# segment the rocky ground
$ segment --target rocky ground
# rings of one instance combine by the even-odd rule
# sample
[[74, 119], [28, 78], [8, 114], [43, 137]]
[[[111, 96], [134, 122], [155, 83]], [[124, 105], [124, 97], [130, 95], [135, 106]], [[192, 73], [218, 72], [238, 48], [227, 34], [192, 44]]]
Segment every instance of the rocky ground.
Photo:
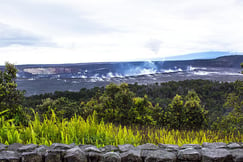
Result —
[[42, 145], [39, 146], [34, 144], [24, 145], [16, 143], [8, 146], [0, 143], [0, 162], [181, 162], [243, 162], [243, 143], [232, 143], [228, 144], [222, 143], [203, 143], [202, 145], [194, 144], [186, 144], [180, 147], [176, 145], [164, 144], [160, 144], [156, 145], [152, 144], [145, 144], [135, 147], [129, 144], [121, 145], [117, 146], [119, 147], [108, 145], [101, 148], [91, 145], [78, 145], [72, 144], [68, 145], [64, 144], [56, 143], [53, 144], [49, 147]]

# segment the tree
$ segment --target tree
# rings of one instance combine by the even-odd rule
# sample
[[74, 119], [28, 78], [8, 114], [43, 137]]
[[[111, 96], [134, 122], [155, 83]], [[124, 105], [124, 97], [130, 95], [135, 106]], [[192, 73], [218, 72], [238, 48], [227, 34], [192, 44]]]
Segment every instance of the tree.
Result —
[[125, 83], [120, 84], [122, 85], [117, 85], [113, 83], [112, 83], [108, 85], [107, 85], [103, 94], [99, 97], [98, 102], [98, 106], [96, 106], [96, 110], [99, 118], [103, 118], [105, 122], [110, 122], [124, 124], [124, 125], [129, 123], [128, 114], [130, 108], [132, 107], [133, 103], [133, 97], [135, 97], [134, 93], [130, 91], [127, 84]]
[[201, 105], [201, 101], [197, 94], [194, 90], [190, 90], [185, 98], [184, 111], [185, 117], [183, 123], [184, 121], [184, 127], [188, 129], [199, 129], [206, 125], [206, 117], [207, 111], [205, 111], [203, 107]]
[[171, 103], [172, 104], [169, 104], [168, 110], [166, 114], [167, 118], [168, 127], [170, 128], [177, 129], [181, 129], [183, 125], [183, 118], [184, 114], [183, 114], [184, 109], [183, 104], [184, 106], [184, 100], [183, 102], [182, 96], [181, 96], [177, 94], [173, 99]]
[[225, 104], [224, 105], [230, 112], [226, 113], [228, 114], [224, 116], [220, 119], [219, 117], [218, 120], [213, 124], [213, 128], [225, 131], [226, 132], [239, 132], [243, 133], [243, 95], [242, 91], [243, 87], [243, 82], [239, 81], [236, 82], [237, 90], [235, 93], [231, 93], [227, 96], [227, 100]]
[[86, 114], [92, 114], [93, 111], [96, 111], [99, 120], [103, 120], [105, 122], [111, 122], [116, 124], [129, 125], [133, 124], [150, 125], [155, 125], [156, 123], [153, 118], [152, 116], [152, 112], [154, 108], [151, 102], [149, 101], [147, 96], [141, 97], [135, 97], [135, 94], [129, 89], [128, 84], [124, 83], [120, 84], [122, 85], [117, 85], [113, 83], [107, 85], [104, 92], [101, 96], [92, 98], [82, 109], [85, 115]]
[[64, 97], [61, 97], [54, 100], [49, 98], [44, 99], [40, 105], [37, 105], [37, 110], [40, 114], [45, 115], [48, 117], [51, 117], [52, 111], [54, 111], [58, 118], [62, 119], [65, 118], [69, 118], [69, 119], [76, 114], [80, 114], [80, 107], [76, 102], [68, 100], [68, 99]]
[[17, 70], [13, 64], [7, 63], [6, 62], [4, 71], [0, 71], [0, 111], [9, 110], [6, 115], [8, 119], [14, 118], [17, 123], [24, 120], [24, 115], [22, 111], [21, 104], [23, 100], [23, 92], [18, 90], [17, 88], [16, 79]]
[[188, 91], [188, 93], [184, 100], [183, 100], [182, 96], [178, 95], [175, 96], [170, 104], [166, 115], [167, 117], [167, 121], [169, 128], [178, 129], [199, 129], [203, 127], [206, 123], [206, 115], [207, 113], [201, 105], [201, 101], [197, 94], [194, 90], [190, 90], [192, 91]]
[[155, 125], [156, 123], [156, 122], [152, 117], [152, 112], [154, 109], [154, 108], [151, 102], [149, 101], [147, 96], [146, 95], [143, 98], [139, 97], [137, 97], [133, 98], [133, 107], [131, 108], [130, 109], [128, 113], [130, 124], [134, 123], [142, 125]]

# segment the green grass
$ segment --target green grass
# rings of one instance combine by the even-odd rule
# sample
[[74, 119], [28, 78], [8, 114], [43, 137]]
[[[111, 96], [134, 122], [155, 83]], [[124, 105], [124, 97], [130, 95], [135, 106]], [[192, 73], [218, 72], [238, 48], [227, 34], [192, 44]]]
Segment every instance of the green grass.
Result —
[[135, 126], [129, 127], [116, 126], [111, 123], [106, 124], [103, 122], [97, 122], [95, 113], [86, 120], [79, 116], [75, 116], [68, 120], [61, 120], [56, 117], [53, 111], [50, 119], [46, 118], [41, 122], [40, 122], [38, 113], [35, 113], [35, 119], [29, 122], [28, 126], [15, 126], [12, 120], [5, 120], [3, 115], [0, 119], [0, 142], [4, 144], [19, 143], [27, 144], [32, 143], [41, 145], [43, 144], [49, 146], [53, 143], [63, 143], [68, 144], [72, 143], [79, 144], [93, 144], [99, 147], [106, 145], [111, 145], [132, 144], [136, 146], [145, 143], [152, 143], [156, 144], [160, 143], [167, 144], [176, 144], [180, 146], [184, 144], [201, 144], [204, 142], [223, 142], [227, 143], [232, 142], [243, 142], [243, 135], [239, 133], [226, 134], [219, 132], [207, 130], [193, 131], [184, 131], [172, 130], [144, 127], [146, 128], [140, 128]]

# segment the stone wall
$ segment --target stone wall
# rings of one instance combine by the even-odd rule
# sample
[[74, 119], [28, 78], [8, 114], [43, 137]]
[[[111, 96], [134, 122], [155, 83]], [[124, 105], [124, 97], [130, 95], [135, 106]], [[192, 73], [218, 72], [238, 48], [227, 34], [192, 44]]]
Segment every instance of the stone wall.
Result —
[[145, 144], [135, 147], [129, 144], [121, 145], [117, 146], [119, 147], [108, 145], [102, 148], [98, 148], [92, 145], [78, 145], [72, 144], [68, 145], [64, 144], [56, 143], [53, 144], [49, 147], [42, 145], [39, 146], [34, 144], [24, 145], [16, 143], [8, 146], [0, 143], [0, 162], [181, 162], [232, 162], [243, 162], [243, 143], [232, 143], [228, 144], [222, 143], [203, 143], [203, 145], [191, 144], [186, 144], [180, 147], [176, 145], [162, 144], [155, 145], [151, 144]]

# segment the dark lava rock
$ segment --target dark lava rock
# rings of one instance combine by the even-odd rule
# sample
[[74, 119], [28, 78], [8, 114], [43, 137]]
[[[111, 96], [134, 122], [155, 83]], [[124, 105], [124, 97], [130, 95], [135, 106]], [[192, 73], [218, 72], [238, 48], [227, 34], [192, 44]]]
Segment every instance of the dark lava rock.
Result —
[[226, 143], [221, 142], [217, 142], [213, 143], [204, 142], [202, 145], [202, 147], [207, 148], [215, 149], [219, 149], [226, 148], [227, 147]]
[[86, 148], [83, 150], [86, 152], [94, 152], [101, 153], [101, 151], [95, 146], [91, 146]]
[[63, 159], [64, 153], [66, 151], [63, 150], [49, 150], [45, 155], [45, 162], [62, 162], [62, 157]]
[[158, 144], [159, 148], [165, 149], [166, 151], [173, 152], [177, 152], [179, 150], [179, 146], [178, 145], [166, 144]]
[[[237, 158], [240, 159], [242, 158], [243, 154], [243, 149], [233, 149], [228, 151], [232, 154], [233, 158], [234, 160], [235, 158], [235, 162]], [[243, 161], [242, 160], [242, 162], [243, 162]]]
[[140, 145], [136, 147], [136, 149], [145, 150], [155, 150], [159, 149], [159, 147], [153, 144], [149, 143], [141, 145]]
[[0, 162], [20, 162], [20, 155], [17, 153], [13, 151], [1, 151], [0, 154]]
[[121, 162], [121, 158], [119, 154], [115, 152], [107, 152], [107, 153], [103, 155], [103, 162]]
[[198, 144], [185, 144], [181, 146], [180, 149], [185, 149], [189, 148], [200, 149], [203, 147]]
[[33, 152], [35, 152], [42, 155], [42, 156], [45, 155], [46, 152], [49, 152], [47, 151], [51, 149], [49, 147], [44, 145], [40, 145], [40, 146], [36, 148]]
[[77, 146], [77, 147], [72, 148], [66, 151], [66, 153], [64, 157], [64, 162], [87, 162], [87, 157], [86, 157], [84, 152]]
[[71, 146], [70, 146], [66, 144], [57, 143], [53, 143], [50, 147], [51, 149], [60, 150], [66, 150], [71, 149]]
[[123, 145], [118, 145], [119, 150], [122, 152], [124, 152], [135, 149], [135, 147], [133, 145], [129, 144], [125, 144]]
[[202, 161], [205, 162], [216, 162], [214, 161], [221, 162], [232, 162], [233, 160], [233, 158], [229, 151], [225, 149], [213, 149], [203, 148], [202, 151]]
[[12, 143], [14, 144], [10, 144], [8, 147], [8, 150], [11, 151], [17, 151], [18, 149], [19, 148], [25, 145], [18, 143]]
[[42, 162], [43, 160], [41, 155], [37, 153], [33, 152], [25, 152], [21, 154], [22, 158], [22, 162]]
[[115, 151], [119, 151], [118, 147], [112, 145], [109, 145], [105, 146], [99, 149], [103, 152], [108, 152]]
[[39, 147], [35, 144], [27, 144], [29, 145], [25, 145], [18, 148], [17, 151], [22, 152], [32, 152], [35, 148]]
[[8, 146], [4, 144], [0, 143], [0, 151], [2, 151], [6, 150]]
[[243, 148], [240, 144], [236, 143], [231, 143], [226, 146], [230, 149], [236, 149]]
[[172, 152], [170, 152], [163, 150], [159, 150], [152, 152], [150, 155], [145, 158], [145, 162], [176, 162], [176, 154]]
[[177, 156], [178, 160], [183, 161], [201, 161], [201, 155], [196, 149], [192, 148], [186, 148], [188, 149], [179, 150]]
[[95, 152], [89, 152], [87, 156], [89, 162], [102, 162], [103, 158], [103, 154]]
[[120, 154], [121, 160], [121, 162], [143, 162], [143, 161], [140, 155], [141, 154], [141, 150], [130, 150], [126, 152]]
[[97, 147], [93, 145], [85, 145], [81, 144], [79, 145], [80, 149], [84, 151], [86, 148], [91, 147]]

